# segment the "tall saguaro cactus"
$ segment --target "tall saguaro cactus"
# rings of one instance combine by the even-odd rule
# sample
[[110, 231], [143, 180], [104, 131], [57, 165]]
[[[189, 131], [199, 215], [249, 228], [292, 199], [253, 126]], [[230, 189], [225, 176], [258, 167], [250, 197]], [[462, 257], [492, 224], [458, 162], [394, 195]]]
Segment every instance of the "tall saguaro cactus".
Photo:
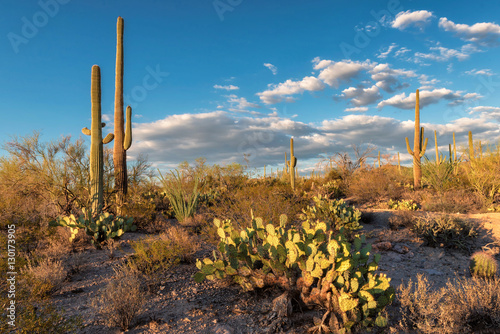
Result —
[[108, 134], [103, 140], [102, 135], [102, 129], [106, 124], [101, 122], [101, 86], [100, 81], [101, 79], [99, 66], [95, 65], [92, 67], [91, 88], [91, 112], [92, 118], [90, 130], [86, 127], [81, 130], [83, 134], [91, 136], [90, 161], [90, 193], [92, 201], [92, 213], [95, 214], [102, 210], [103, 206], [103, 144], [107, 144], [113, 140], [114, 136], [112, 133]]
[[126, 157], [126, 151], [130, 148], [132, 141], [131, 116], [131, 107], [127, 105], [126, 114], [126, 128], [124, 131], [123, 92], [123, 37], [124, 23], [123, 18], [118, 17], [117, 24], [117, 37], [116, 60], [115, 98], [114, 117], [114, 128], [115, 140], [113, 152], [113, 156], [115, 183], [117, 209], [117, 213], [121, 214], [123, 204], [125, 203], [128, 187]]
[[414, 184], [414, 188], [420, 188], [421, 184], [422, 171], [421, 168], [421, 158], [425, 153], [426, 148], [428, 140], [427, 137], [423, 143], [424, 131], [424, 127], [420, 128], [420, 121], [419, 98], [419, 91], [417, 88], [416, 93], [415, 116], [414, 148], [411, 150], [407, 136], [405, 139], [407, 147], [408, 153], [413, 156], [413, 164]]
[[469, 160], [472, 161], [473, 161], [475, 157], [474, 148], [472, 132], [470, 130], [468, 133], [469, 155]]
[[297, 163], [297, 159], [294, 155], [294, 149], [293, 142], [293, 138], [291, 138], [290, 141], [290, 159], [287, 163], [289, 168], [288, 168], [290, 175], [291, 186], [294, 191], [295, 188], [295, 168]]

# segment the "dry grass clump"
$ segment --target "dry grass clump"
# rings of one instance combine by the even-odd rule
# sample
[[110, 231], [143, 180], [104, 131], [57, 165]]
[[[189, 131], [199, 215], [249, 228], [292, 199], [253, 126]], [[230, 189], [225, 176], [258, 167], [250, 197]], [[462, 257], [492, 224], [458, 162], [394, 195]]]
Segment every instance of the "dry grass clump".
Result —
[[393, 230], [397, 230], [403, 228], [412, 228], [414, 224], [415, 220], [415, 215], [412, 211], [408, 211], [404, 210], [402, 211], [395, 211], [388, 220], [390, 229]]
[[359, 203], [370, 203], [385, 202], [391, 199], [393, 200], [397, 200], [401, 199], [405, 190], [404, 185], [403, 178], [393, 167], [395, 166], [383, 166], [382, 168], [370, 169], [360, 169], [353, 175], [348, 186], [347, 195], [353, 198], [353, 200]]
[[182, 227], [170, 227], [161, 235], [147, 238], [133, 242], [131, 245], [135, 253], [128, 261], [128, 266], [136, 270], [146, 277], [146, 285], [155, 286], [159, 281], [161, 275], [172, 267], [181, 262], [189, 262], [193, 260], [193, 256], [200, 246], [197, 237], [192, 236]]
[[410, 280], [407, 286], [401, 285], [398, 290], [398, 298], [401, 302], [402, 320], [401, 325], [404, 330], [416, 329], [421, 333], [451, 334], [456, 333], [479, 333], [483, 331], [500, 328], [500, 280], [486, 280], [479, 278], [461, 278], [447, 282], [446, 286], [434, 292], [425, 276], [419, 275], [415, 284]]
[[129, 267], [123, 266], [115, 270], [115, 275], [107, 285], [100, 293], [93, 302], [93, 306], [108, 326], [114, 327], [118, 327], [124, 331], [128, 329], [136, 315], [141, 311], [144, 300], [144, 296], [145, 292], [141, 289], [140, 275], [138, 271]]
[[23, 285], [29, 289], [32, 296], [40, 298], [44, 298], [57, 291], [61, 288], [68, 274], [61, 261], [48, 258], [44, 258], [36, 264], [32, 261], [28, 261], [27, 266], [21, 271], [24, 275], [24, 281]]
[[485, 204], [481, 196], [474, 192], [468, 191], [464, 189], [457, 189], [453, 190], [450, 190], [443, 193], [429, 196], [422, 205], [422, 206], [425, 211], [429, 211], [451, 213], [468, 213], [481, 211]]
[[293, 222], [304, 207], [309, 204], [309, 200], [293, 192], [288, 184], [277, 183], [272, 187], [268, 186], [265, 182], [249, 182], [240, 187], [234, 188], [230, 191], [226, 191], [220, 194], [214, 202], [209, 206], [204, 207], [203, 211], [207, 217], [208, 225], [212, 225], [213, 218], [228, 219], [242, 228], [249, 227], [251, 222], [251, 214], [250, 209], [252, 209], [255, 217], [262, 217], [265, 222], [273, 222], [278, 223], [281, 214], [285, 214], [289, 217], [289, 221]]
[[185, 228], [178, 226], [172, 226], [159, 236], [159, 239], [166, 242], [171, 242], [178, 251], [181, 262], [192, 262], [194, 253], [200, 249], [200, 244], [198, 238], [189, 234], [189, 233]]
[[434, 217], [427, 215], [428, 216], [418, 218], [411, 230], [423, 239], [426, 244], [432, 247], [445, 247], [466, 250], [470, 248], [473, 237], [474, 238], [478, 235], [475, 224], [468, 220], [464, 220], [450, 216], [440, 216]]

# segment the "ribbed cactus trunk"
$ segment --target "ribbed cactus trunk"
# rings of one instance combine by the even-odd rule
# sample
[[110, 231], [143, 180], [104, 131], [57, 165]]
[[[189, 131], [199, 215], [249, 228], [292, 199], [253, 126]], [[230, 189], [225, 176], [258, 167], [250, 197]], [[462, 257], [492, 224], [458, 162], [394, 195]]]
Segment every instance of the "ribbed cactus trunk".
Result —
[[421, 166], [421, 158], [425, 153], [426, 148], [427, 144], [427, 138], [422, 146], [424, 134], [424, 129], [420, 127], [420, 122], [419, 99], [419, 91], [417, 88], [416, 93], [415, 116], [414, 148], [413, 151], [411, 150], [407, 136], [405, 139], [407, 147], [408, 153], [413, 156], [413, 166], [414, 184], [414, 188], [416, 189], [421, 187], [421, 179], [422, 175]]
[[296, 162], [297, 164], [297, 159], [294, 155], [294, 149], [293, 142], [293, 138], [291, 138], [290, 141], [290, 160], [288, 161], [289, 167], [290, 178], [291, 186], [291, 187], [294, 191], [295, 187], [295, 179], [296, 177], [295, 172]]
[[114, 128], [115, 140], [113, 154], [115, 185], [116, 196], [117, 214], [122, 214], [123, 205], [126, 201], [126, 197], [128, 189], [127, 169], [126, 158], [126, 151], [131, 145], [132, 136], [131, 129], [131, 109], [128, 105], [126, 112], [126, 130], [124, 130], [123, 93], [123, 70], [124, 66], [123, 57], [123, 35], [124, 25], [123, 18], [118, 17], [117, 24], [117, 37], [116, 60], [115, 98], [114, 117]]
[[468, 133], [469, 155], [469, 159], [470, 161], [474, 160], [475, 156], [474, 151], [473, 138], [472, 133], [470, 130]]
[[113, 140], [113, 134], [108, 134], [104, 140], [102, 137], [102, 128], [106, 125], [101, 122], [101, 97], [100, 70], [99, 66], [95, 65], [92, 67], [91, 88], [91, 112], [92, 118], [90, 131], [87, 127], [81, 129], [83, 133], [91, 136], [90, 161], [90, 193], [92, 204], [91, 206], [93, 215], [98, 214], [103, 208], [103, 185], [104, 181], [103, 158], [103, 143], [105, 144]]

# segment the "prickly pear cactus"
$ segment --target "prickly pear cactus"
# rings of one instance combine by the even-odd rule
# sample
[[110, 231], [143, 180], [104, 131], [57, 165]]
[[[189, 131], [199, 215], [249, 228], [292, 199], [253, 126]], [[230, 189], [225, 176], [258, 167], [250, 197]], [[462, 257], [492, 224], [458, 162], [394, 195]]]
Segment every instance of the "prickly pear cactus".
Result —
[[74, 240], [79, 230], [84, 230], [86, 234], [92, 237], [92, 243], [96, 248], [100, 248], [102, 243], [110, 239], [119, 239], [125, 232], [137, 230], [137, 226], [133, 224], [133, 218], [129, 217], [123, 217], [119, 216], [115, 217], [111, 214], [107, 213], [103, 213], [94, 218], [85, 218], [89, 216], [85, 210], [79, 217], [75, 217], [72, 213], [70, 216], [60, 217], [55, 221], [49, 222], [50, 226], [61, 226], [69, 228], [71, 232], [70, 241]]
[[383, 310], [394, 298], [395, 291], [390, 285], [390, 279], [383, 274], [375, 273], [381, 255], [370, 256], [371, 246], [365, 244], [365, 237], [356, 237], [351, 245], [345, 236], [343, 227], [338, 233], [332, 233], [331, 223], [318, 220], [305, 221], [300, 228], [286, 228], [286, 216], [281, 216], [279, 226], [264, 223], [261, 218], [252, 218], [251, 227], [241, 230], [236, 229], [230, 221], [214, 220], [220, 240], [218, 254], [214, 251], [212, 259], [197, 260], [196, 265], [200, 271], [193, 276], [196, 281], [219, 279], [229, 276], [245, 290], [252, 290], [270, 285], [277, 285], [300, 296], [303, 302], [309, 306], [321, 306], [327, 310], [323, 319], [315, 323], [318, 328], [348, 332], [355, 325], [366, 327], [384, 327], [388, 321], [383, 315]]
[[353, 207], [347, 205], [343, 199], [335, 200], [331, 200], [325, 196], [320, 195], [313, 197], [314, 206], [307, 206], [306, 210], [302, 208], [302, 212], [299, 216], [302, 221], [310, 223], [319, 220], [325, 222], [326, 224], [330, 224], [331, 228], [338, 231], [343, 227], [348, 232], [355, 231], [361, 229], [362, 227], [359, 223], [361, 216], [361, 212]]

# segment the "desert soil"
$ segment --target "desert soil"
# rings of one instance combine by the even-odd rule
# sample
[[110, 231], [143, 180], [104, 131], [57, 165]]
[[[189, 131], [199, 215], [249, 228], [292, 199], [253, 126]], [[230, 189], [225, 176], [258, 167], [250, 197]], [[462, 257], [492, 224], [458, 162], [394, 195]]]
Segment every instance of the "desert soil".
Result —
[[[220, 334], [241, 333], [306, 333], [312, 322], [313, 316], [321, 316], [321, 310], [295, 310], [287, 324], [277, 323], [273, 308], [272, 301], [282, 293], [276, 289], [268, 289], [257, 292], [244, 292], [237, 286], [224, 281], [206, 281], [200, 284], [194, 282], [192, 275], [198, 270], [193, 263], [182, 263], [170, 269], [168, 274], [160, 279], [160, 284], [147, 294], [145, 304], [140, 314], [135, 318], [128, 333], [216, 333]], [[500, 213], [458, 215], [462, 218], [472, 220], [478, 224], [479, 236], [470, 250], [465, 252], [452, 249], [427, 247], [406, 229], [390, 230], [389, 219], [395, 212], [384, 210], [374, 210], [366, 209], [370, 221], [363, 223], [363, 231], [367, 236], [367, 241], [377, 245], [381, 258], [379, 271], [392, 278], [391, 283], [395, 288], [411, 279], [415, 281], [418, 273], [428, 276], [436, 288], [443, 286], [447, 280], [457, 277], [469, 277], [468, 265], [470, 253], [490, 243], [500, 244]], [[120, 329], [108, 327], [92, 306], [92, 302], [100, 289], [104, 288], [114, 274], [113, 269], [122, 261], [133, 253], [130, 242], [148, 236], [138, 232], [126, 234], [120, 241], [120, 250], [115, 252], [115, 256], [110, 258], [109, 251], [87, 248], [75, 257], [78, 261], [78, 270], [72, 273], [63, 287], [53, 298], [56, 308], [64, 309], [66, 316], [81, 315], [84, 323], [79, 333], [120, 333]], [[397, 300], [388, 308], [391, 328], [385, 330], [396, 333], [395, 327], [398, 321], [398, 304]], [[208, 244], [202, 244], [202, 249], [196, 253], [195, 258], [209, 257], [214, 247]]]

